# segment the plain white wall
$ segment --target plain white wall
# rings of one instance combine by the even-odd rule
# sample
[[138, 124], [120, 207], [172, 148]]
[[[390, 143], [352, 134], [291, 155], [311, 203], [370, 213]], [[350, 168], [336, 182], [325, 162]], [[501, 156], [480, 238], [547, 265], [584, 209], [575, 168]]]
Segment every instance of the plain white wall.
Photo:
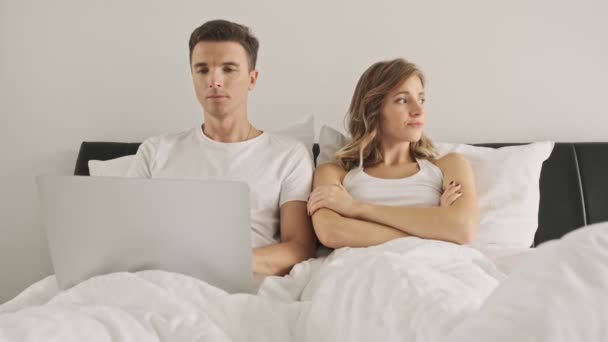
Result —
[[256, 126], [269, 130], [281, 127], [307, 114], [315, 114], [317, 129], [324, 123], [342, 129], [344, 115], [358, 76], [374, 61], [402, 56], [419, 64], [426, 73], [429, 117], [427, 133], [436, 141], [480, 142], [571, 141], [607, 141], [607, 117], [603, 99], [608, 77], [608, 19], [608, 5], [603, 0], [559, 1], [382, 1], [354, 3], [347, 1], [180, 1], [32, 1], [0, 0], [0, 185], [0, 303], [11, 298], [28, 285], [52, 273], [45, 237], [40, 227], [34, 176], [41, 174], [72, 174], [79, 144], [83, 141], [139, 141], [151, 135], [185, 129], [200, 123], [202, 115], [192, 90], [189, 72], [187, 42], [190, 32], [204, 21], [217, 18], [234, 20], [250, 26], [261, 40], [259, 84], [250, 97], [250, 117]]

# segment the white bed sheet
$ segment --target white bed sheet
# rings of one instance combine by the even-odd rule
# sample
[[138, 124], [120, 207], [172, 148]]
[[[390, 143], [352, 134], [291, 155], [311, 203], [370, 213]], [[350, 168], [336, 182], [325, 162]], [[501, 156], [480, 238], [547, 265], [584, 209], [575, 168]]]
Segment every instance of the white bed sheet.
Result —
[[[93, 278], [66, 291], [59, 293], [53, 275], [31, 286], [13, 300], [0, 307], [0, 341], [44, 341], [52, 339], [64, 341], [126, 341], [130, 340], [193, 341], [365, 341], [373, 340], [400, 341], [470, 341], [473, 335], [475, 340], [596, 341], [601, 332], [598, 321], [608, 322], [608, 313], [593, 302], [595, 297], [605, 301], [608, 290], [608, 266], [597, 267], [597, 263], [608, 261], [608, 225], [602, 229], [578, 231], [579, 239], [570, 238], [531, 250], [503, 251], [487, 256], [473, 249], [444, 242], [410, 238], [399, 239], [376, 247], [358, 249], [346, 248], [338, 250], [326, 257], [299, 263], [287, 277], [269, 277], [262, 283], [258, 295], [231, 295], [191, 277], [160, 271], [112, 274]], [[596, 316], [589, 329], [582, 315], [568, 326], [568, 333], [555, 334], [551, 327], [568, 320], [566, 307], [575, 306], [581, 315], [586, 312], [572, 301], [581, 299]], [[544, 317], [544, 330], [528, 322]], [[546, 306], [557, 306], [555, 315], [546, 316]], [[576, 291], [587, 292], [586, 296], [576, 296]], [[512, 275], [500, 284], [506, 277], [501, 270]]]
[[146, 340], [181, 341], [205, 340], [224, 341], [367, 341], [371, 339], [429, 341], [446, 334], [471, 313], [475, 312], [503, 277], [490, 261], [476, 250], [444, 242], [425, 240], [411, 237], [397, 240], [376, 247], [356, 249], [348, 248], [340, 249], [323, 259], [315, 259], [301, 263], [286, 277], [268, 277], [262, 284], [258, 296], [241, 294], [231, 295], [191, 277], [160, 271], [149, 271], [134, 273], [117, 273], [93, 278], [59, 294], [51, 276], [32, 286], [14, 300], [0, 307], [0, 341], [41, 341], [50, 337], [63, 341], [111, 341]]
[[485, 248], [480, 250], [483, 254], [489, 258], [501, 272], [508, 276], [513, 270], [522, 265], [535, 253], [536, 249], [532, 248]]
[[487, 299], [479, 311], [469, 317], [444, 340], [450, 342], [458, 342], [471, 341], [471, 336], [476, 336], [475, 340], [499, 342], [505, 341], [590, 342], [608, 341], [608, 222], [582, 228], [570, 233], [558, 241], [551, 241], [541, 245], [525, 262], [514, 268], [510, 275]]

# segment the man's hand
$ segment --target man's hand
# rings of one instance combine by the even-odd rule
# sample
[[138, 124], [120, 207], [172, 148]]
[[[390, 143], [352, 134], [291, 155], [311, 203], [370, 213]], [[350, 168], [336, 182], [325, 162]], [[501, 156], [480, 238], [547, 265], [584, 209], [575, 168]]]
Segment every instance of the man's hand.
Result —
[[308, 259], [314, 256], [316, 246], [314, 233], [312, 225], [311, 218], [306, 215], [306, 202], [302, 201], [291, 201], [282, 205], [280, 209], [280, 222], [281, 242], [253, 249], [253, 272], [265, 275], [285, 275], [291, 270], [292, 266], [300, 262]]
[[318, 210], [322, 208], [327, 208], [343, 216], [352, 218], [356, 216], [356, 213], [360, 203], [352, 198], [352, 197], [341, 184], [332, 184], [330, 185], [322, 185], [315, 188], [310, 195], [307, 205], [307, 210], [309, 215], [313, 215]]
[[252, 269], [254, 273], [261, 273], [259, 274], [265, 273], [264, 271], [268, 269], [269, 265], [265, 261], [263, 256], [259, 253], [258, 249], [254, 248], [253, 250], [252, 248]]

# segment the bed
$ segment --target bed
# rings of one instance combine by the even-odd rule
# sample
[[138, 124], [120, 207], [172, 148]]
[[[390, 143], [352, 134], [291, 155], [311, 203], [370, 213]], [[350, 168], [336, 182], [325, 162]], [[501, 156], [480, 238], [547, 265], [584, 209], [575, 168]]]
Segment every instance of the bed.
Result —
[[[608, 143], [556, 143], [540, 174], [540, 198], [534, 247], [516, 253], [491, 257], [475, 249], [439, 241], [405, 238], [368, 248], [342, 248], [322, 257], [297, 264], [287, 277], [266, 277], [257, 295], [231, 295], [190, 277], [161, 271], [146, 271], [134, 273], [117, 273], [93, 278], [66, 291], [59, 292], [53, 275], [35, 283], [13, 300], [0, 307], [0, 341], [78, 340], [99, 341], [366, 341], [372, 340], [403, 341], [603, 341], [607, 338], [608, 299], [608, 224], [599, 223], [608, 219], [608, 181], [603, 178], [608, 172]], [[107, 160], [136, 153], [139, 143], [85, 142], [81, 145], [74, 174], [89, 175], [88, 160]], [[487, 147], [498, 148], [513, 144], [479, 144]], [[314, 145], [313, 154], [316, 159], [320, 151], [319, 145]]]

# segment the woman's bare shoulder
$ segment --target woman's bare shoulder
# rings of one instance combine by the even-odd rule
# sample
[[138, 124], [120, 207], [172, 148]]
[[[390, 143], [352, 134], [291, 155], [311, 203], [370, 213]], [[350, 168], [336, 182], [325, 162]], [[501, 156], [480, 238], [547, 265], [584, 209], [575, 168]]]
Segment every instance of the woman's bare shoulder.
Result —
[[315, 173], [315, 177], [328, 179], [335, 179], [340, 181], [340, 184], [347, 173], [347, 171], [341, 166], [339, 164], [330, 162], [331, 163], [324, 163], [316, 167]]
[[432, 162], [442, 170], [448, 168], [457, 167], [468, 166], [469, 164], [468, 160], [461, 154], [456, 152], [452, 152], [445, 155], [439, 158], [433, 160]]
[[343, 167], [336, 163], [332, 162], [327, 162], [329, 163], [324, 163], [316, 167], [316, 172], [323, 173], [342, 174], [346, 174], [347, 172]]

